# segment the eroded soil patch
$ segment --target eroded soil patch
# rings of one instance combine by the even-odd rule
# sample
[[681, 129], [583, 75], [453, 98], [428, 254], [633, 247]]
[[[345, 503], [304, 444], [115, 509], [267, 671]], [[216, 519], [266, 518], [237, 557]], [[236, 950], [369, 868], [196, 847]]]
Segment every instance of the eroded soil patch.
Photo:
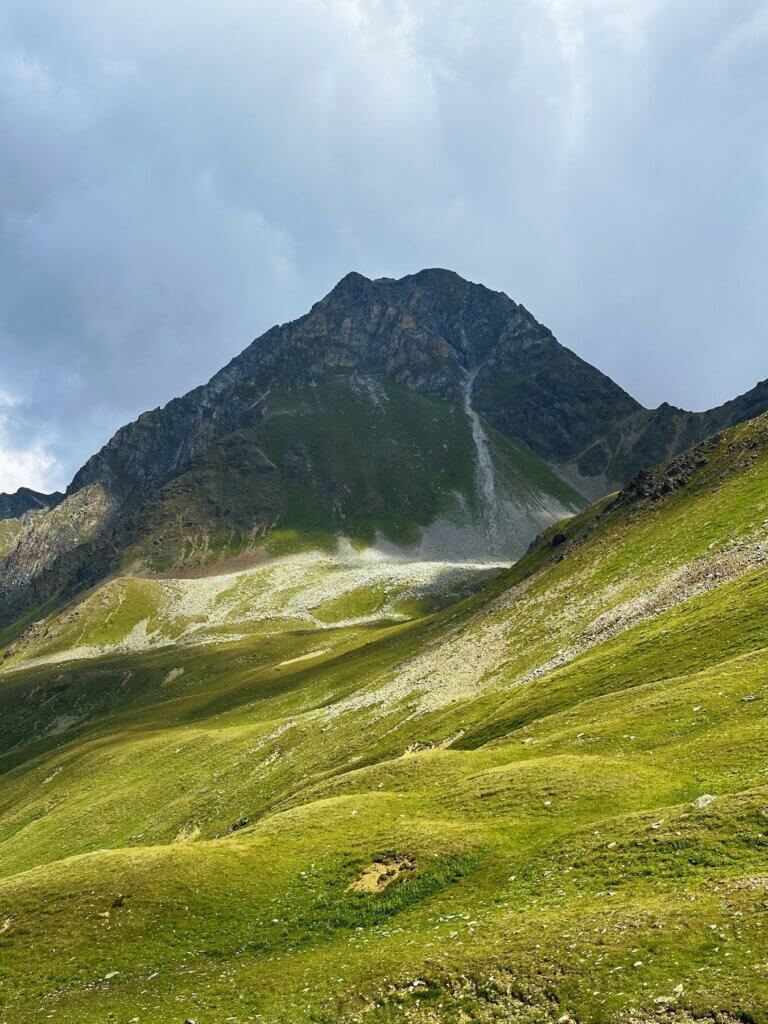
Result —
[[348, 891], [365, 894], [378, 893], [382, 892], [403, 876], [411, 873], [415, 866], [411, 859], [404, 857], [388, 858], [375, 861], [348, 887]]

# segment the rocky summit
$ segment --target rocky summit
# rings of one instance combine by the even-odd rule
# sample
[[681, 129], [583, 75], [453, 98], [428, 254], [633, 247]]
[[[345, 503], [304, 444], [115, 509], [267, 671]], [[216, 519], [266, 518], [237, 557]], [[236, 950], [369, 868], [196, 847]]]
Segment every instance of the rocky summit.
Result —
[[565, 347], [520, 304], [447, 271], [429, 270], [395, 281], [350, 274], [298, 321], [270, 329], [203, 386], [122, 428], [76, 475], [64, 496], [21, 490], [0, 504], [0, 1023], [265, 1024], [768, 1024], [768, 383], [710, 413], [647, 409]]

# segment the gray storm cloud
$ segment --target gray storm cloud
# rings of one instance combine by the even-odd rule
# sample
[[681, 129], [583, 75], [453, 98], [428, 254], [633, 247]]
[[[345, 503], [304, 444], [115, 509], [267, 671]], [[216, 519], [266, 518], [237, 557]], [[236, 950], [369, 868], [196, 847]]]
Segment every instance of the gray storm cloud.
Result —
[[59, 486], [121, 423], [199, 383], [272, 323], [299, 315], [351, 268], [375, 277], [443, 265], [509, 293], [555, 330], [559, 339], [605, 370], [648, 405], [666, 400], [697, 409], [723, 401], [768, 376], [768, 224], [768, 1], [721, 0], [279, 0], [159, 1], [151, 5], [85, 0], [5, 0], [0, 20], [0, 489]]

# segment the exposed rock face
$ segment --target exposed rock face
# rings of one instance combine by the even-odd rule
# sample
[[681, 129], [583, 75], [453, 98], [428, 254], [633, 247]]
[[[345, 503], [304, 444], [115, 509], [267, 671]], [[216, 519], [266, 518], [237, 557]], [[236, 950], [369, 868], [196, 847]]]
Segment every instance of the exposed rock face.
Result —
[[0, 565], [0, 622], [10, 622], [29, 608], [39, 605], [55, 594], [74, 592], [103, 575], [115, 562], [114, 544], [107, 539], [107, 528], [112, 521], [115, 504], [102, 486], [94, 484], [83, 488], [47, 512], [29, 516], [22, 531]]
[[[280, 449], [279, 466], [264, 448], [264, 424], [273, 413], [269, 392], [300, 393], [330, 377], [346, 376], [374, 392], [387, 380], [422, 396], [462, 409], [468, 375], [473, 378], [472, 409], [532, 459], [526, 486], [554, 469], [589, 499], [624, 485], [645, 467], [676, 455], [712, 433], [768, 409], [768, 382], [719, 409], [697, 415], [666, 405], [647, 411], [615, 383], [566, 348], [522, 306], [505, 296], [443, 270], [426, 270], [400, 280], [368, 278], [350, 273], [303, 318], [268, 330], [206, 384], [126, 425], [76, 474], [63, 501], [39, 523], [26, 523], [0, 567], [0, 620], [8, 622], [26, 608], [94, 580], [151, 530], [161, 533], [153, 542], [167, 552], [169, 531], [189, 535], [192, 548], [205, 532], [230, 530], [260, 538], [276, 526], [290, 501], [292, 476], [311, 486], [312, 500], [326, 502], [336, 515], [330, 526], [386, 502], [375, 479], [353, 486], [347, 466], [332, 465], [310, 438], [294, 437]], [[527, 516], [528, 529], [574, 503], [561, 495], [542, 501], [540, 513]], [[54, 504], [57, 498], [27, 494], [0, 498], [0, 515], [13, 513], [21, 501]], [[429, 494], [416, 501], [410, 518], [423, 523], [436, 501]], [[353, 432], [325, 439], [326, 450], [359, 443]], [[407, 518], [410, 495], [401, 494], [386, 507]], [[398, 476], [393, 470], [385, 486], [398, 488]], [[401, 444], [397, 457], [405, 460], [411, 446]], [[422, 423], [414, 421], [417, 442]]]

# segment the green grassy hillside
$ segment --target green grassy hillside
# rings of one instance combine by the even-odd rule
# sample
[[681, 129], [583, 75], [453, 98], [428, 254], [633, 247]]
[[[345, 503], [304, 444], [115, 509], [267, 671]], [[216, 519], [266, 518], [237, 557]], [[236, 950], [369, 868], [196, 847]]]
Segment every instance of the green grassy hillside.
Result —
[[[209, 581], [185, 581], [193, 594], [208, 586], [197, 643], [174, 631], [162, 590], [181, 581], [118, 580], [43, 624], [24, 652], [12, 647], [0, 677], [3, 722], [0, 800], [0, 1022], [234, 1022], [378, 1024], [444, 1022], [768, 1022], [768, 419], [737, 427], [547, 533], [513, 569], [457, 603], [405, 619], [379, 614], [381, 579], [341, 587], [313, 619], [291, 620], [313, 580], [283, 587], [277, 626], [243, 615], [258, 605], [257, 568], [226, 588], [224, 625], [240, 616], [237, 638], [215, 637]], [[164, 646], [117, 650], [139, 621], [159, 627]], [[87, 657], [62, 661], [80, 643]]]

